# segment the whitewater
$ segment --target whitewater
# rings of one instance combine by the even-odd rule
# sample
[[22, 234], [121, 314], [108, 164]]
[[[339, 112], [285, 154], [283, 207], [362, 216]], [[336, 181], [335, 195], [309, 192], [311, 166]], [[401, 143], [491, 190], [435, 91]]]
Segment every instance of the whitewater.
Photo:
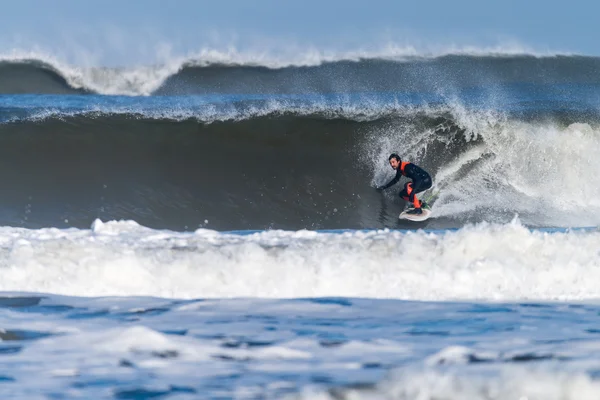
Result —
[[171, 298], [221, 298], [244, 297], [271, 298], [334, 297], [359, 297], [416, 300], [578, 300], [597, 298], [599, 293], [595, 277], [600, 269], [597, 253], [600, 237], [595, 228], [568, 230], [529, 230], [516, 219], [509, 224], [478, 224], [455, 230], [427, 231], [423, 230], [313, 231], [295, 231], [221, 232], [203, 229], [190, 233], [151, 230], [130, 221], [103, 223], [97, 219], [90, 230], [62, 230], [52, 229], [30, 230], [3, 228], [0, 234], [0, 244], [3, 254], [0, 290], [43, 292], [74, 296], [155, 296]]
[[[567, 54], [542, 54], [520, 49], [453, 49], [430, 53], [394, 46], [380, 51], [336, 53], [311, 52], [275, 57], [266, 54], [205, 50], [152, 65], [122, 66], [74, 65], [48, 53], [21, 51], [0, 54], [0, 183], [0, 392], [5, 398], [209, 399], [596, 399], [600, 394], [599, 374], [600, 182], [600, 100], [600, 58]], [[394, 176], [386, 159], [392, 151], [428, 170], [435, 186], [423, 195], [432, 206], [433, 218], [418, 224], [397, 220], [406, 203], [396, 195], [405, 181], [382, 194], [374, 189]]]

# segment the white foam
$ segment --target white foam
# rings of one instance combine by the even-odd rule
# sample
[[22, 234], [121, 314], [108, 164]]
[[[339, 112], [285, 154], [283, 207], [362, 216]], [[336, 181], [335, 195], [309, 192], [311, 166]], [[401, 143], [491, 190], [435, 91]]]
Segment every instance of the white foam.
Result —
[[354, 389], [345, 391], [339, 390], [335, 394], [306, 390], [302, 395], [291, 398], [328, 400], [332, 399], [357, 400], [367, 399], [372, 400], [401, 400], [428, 399], [461, 400], [465, 399], [478, 400], [594, 400], [600, 396], [600, 384], [585, 374], [565, 371], [559, 372], [519, 367], [504, 367], [500, 373], [483, 374], [472, 371], [466, 372], [431, 370], [413, 371], [407, 370], [399, 371], [373, 389]]
[[242, 236], [201, 230], [194, 234], [157, 231], [129, 222], [96, 223], [93, 230], [77, 230], [0, 228], [0, 290], [38, 292], [85, 296], [132, 295], [185, 298], [214, 298], [247, 297], [286, 298], [336, 296], [431, 300], [474, 299], [510, 300], [521, 299], [546, 299], [558, 300], [599, 298], [600, 261], [597, 256], [600, 239], [599, 232], [534, 233], [516, 222], [507, 225], [481, 224], [443, 233], [371, 231], [339, 234], [273, 231]]
[[600, 151], [600, 127], [587, 123], [573, 123], [567, 126], [551, 122], [528, 122], [512, 119], [501, 111], [469, 109], [458, 101], [451, 101], [445, 105], [404, 111], [405, 115], [421, 112], [433, 119], [437, 116], [447, 118], [460, 129], [421, 129], [408, 123], [403, 123], [386, 130], [375, 132], [363, 160], [371, 164], [374, 172], [373, 186], [389, 179], [391, 170], [385, 161], [390, 153], [399, 151], [403, 159], [422, 165], [423, 159], [437, 159], [440, 154], [430, 154], [428, 147], [437, 140], [450, 146], [471, 146], [443, 164], [439, 170], [431, 172], [435, 184], [430, 192], [438, 194], [433, 210], [436, 217], [457, 218], [464, 221], [466, 217], [474, 218], [478, 215], [485, 215], [488, 220], [504, 221], [517, 213], [526, 224], [541, 226], [575, 226], [600, 224], [600, 166], [596, 156]]
[[[483, 140], [485, 152], [478, 165], [466, 176], [447, 182], [441, 174], [435, 177], [439, 184], [446, 185], [440, 197], [437, 211], [439, 216], [457, 213], [456, 202], [448, 199], [457, 198], [462, 200], [463, 208], [484, 207], [527, 215], [527, 223], [551, 224], [555, 226], [592, 225], [600, 223], [600, 166], [595, 155], [600, 151], [600, 129], [585, 123], [575, 123], [565, 127], [551, 123], [528, 123], [509, 119], [490, 111], [483, 115], [457, 107], [455, 114], [458, 124], [466, 129], [467, 133]], [[446, 210], [444, 205], [451, 205]], [[465, 159], [465, 164], [471, 160]]]

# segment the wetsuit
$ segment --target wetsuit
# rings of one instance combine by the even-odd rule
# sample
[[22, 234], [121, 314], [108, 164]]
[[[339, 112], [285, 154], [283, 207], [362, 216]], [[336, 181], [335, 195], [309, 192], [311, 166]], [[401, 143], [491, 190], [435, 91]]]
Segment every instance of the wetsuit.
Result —
[[397, 183], [403, 175], [413, 180], [411, 182], [407, 182], [402, 191], [400, 191], [399, 196], [405, 200], [411, 202], [416, 209], [421, 208], [421, 203], [415, 195], [432, 187], [432, 180], [429, 174], [424, 170], [416, 165], [409, 162], [401, 162], [397, 170], [396, 175], [389, 183], [381, 187], [381, 189], [386, 189]]

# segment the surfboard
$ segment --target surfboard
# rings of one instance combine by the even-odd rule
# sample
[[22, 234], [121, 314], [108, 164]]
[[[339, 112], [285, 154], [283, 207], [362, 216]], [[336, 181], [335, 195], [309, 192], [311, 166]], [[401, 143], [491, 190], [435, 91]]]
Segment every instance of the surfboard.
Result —
[[404, 211], [399, 215], [399, 219], [404, 219], [412, 221], [418, 221], [416, 222], [428, 220], [427, 219], [431, 216], [431, 210], [424, 208], [422, 210], [422, 214], [407, 214], [408, 210], [409, 211], [413, 209], [411, 208]]

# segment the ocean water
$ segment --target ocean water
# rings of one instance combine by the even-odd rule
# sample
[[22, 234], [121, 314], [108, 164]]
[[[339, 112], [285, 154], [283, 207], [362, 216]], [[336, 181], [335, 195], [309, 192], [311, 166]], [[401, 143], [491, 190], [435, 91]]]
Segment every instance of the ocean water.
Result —
[[[600, 57], [498, 53], [398, 54], [278, 60], [207, 53], [162, 64], [121, 67], [81, 67], [37, 53], [0, 55], [0, 183], [0, 392], [3, 398], [46, 399], [86, 398], [109, 399], [254, 399], [545, 400], [596, 399], [600, 397], [600, 231], [600, 77]], [[373, 189], [394, 177], [386, 159], [392, 151], [430, 171], [435, 186], [424, 194], [434, 216], [421, 224], [397, 220], [406, 203], [396, 195], [404, 182], [382, 193]]]

